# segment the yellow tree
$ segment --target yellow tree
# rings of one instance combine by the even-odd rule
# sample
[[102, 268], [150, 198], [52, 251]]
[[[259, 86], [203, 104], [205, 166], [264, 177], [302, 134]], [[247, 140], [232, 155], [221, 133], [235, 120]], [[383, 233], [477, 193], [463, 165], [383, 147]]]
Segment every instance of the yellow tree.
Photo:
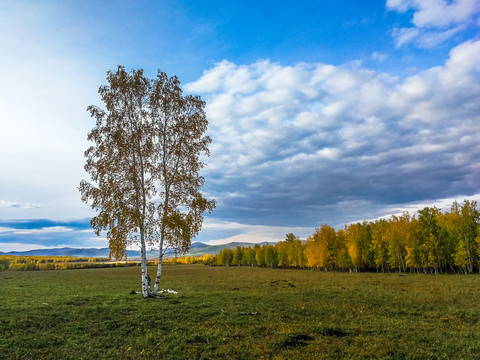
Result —
[[345, 227], [345, 239], [347, 251], [350, 257], [354, 271], [357, 272], [362, 264], [362, 257], [360, 243], [360, 230], [358, 224], [351, 224]]
[[301, 243], [298, 237], [292, 233], [288, 233], [286, 236], [285, 242], [287, 265], [291, 267], [297, 267], [302, 266], [301, 261], [304, 259], [299, 256], [299, 251], [301, 247]]
[[305, 268], [307, 265], [307, 260], [305, 256], [305, 246], [299, 238], [297, 237], [293, 244], [295, 257], [296, 257], [297, 266], [301, 268]]
[[234, 251], [233, 265], [235, 265], [239, 266], [243, 264], [244, 248], [237, 246], [235, 250]]
[[480, 219], [480, 214], [478, 210], [476, 201], [466, 201], [461, 205], [454, 201], [449, 211], [439, 218], [440, 227], [446, 231], [451, 243], [452, 250], [453, 265], [461, 268], [466, 273], [471, 273], [478, 262], [476, 244], [475, 240]]
[[330, 260], [330, 255], [329, 248], [335, 239], [335, 229], [326, 224], [322, 224], [320, 228], [317, 228], [312, 236], [308, 238], [305, 247], [305, 255], [308, 267], [321, 268], [326, 268], [331, 265]]
[[373, 268], [373, 255], [371, 249], [371, 243], [372, 241], [371, 236], [370, 223], [365, 221], [362, 223], [351, 224], [345, 227], [345, 239], [347, 250], [351, 260], [354, 271], [365, 268]]
[[459, 232], [460, 234], [458, 248], [460, 249], [464, 249], [467, 264], [466, 267], [468, 272], [472, 273], [475, 267], [478, 263], [477, 248], [475, 239], [477, 235], [477, 230], [480, 220], [480, 213], [477, 209], [477, 202], [473, 201], [465, 200], [460, 208], [460, 215]]
[[276, 267], [278, 266], [278, 262], [277, 251], [276, 247], [270, 244], [266, 244], [265, 247], [265, 265], [268, 267]]
[[454, 262], [454, 257], [457, 241], [455, 237], [455, 233], [452, 226], [454, 222], [455, 215], [451, 216], [450, 212], [443, 213], [439, 211], [435, 216], [436, 223], [438, 227], [437, 234], [435, 238], [431, 237], [431, 241], [437, 241], [439, 245], [440, 253], [439, 262], [441, 267], [442, 267], [446, 270], [454, 270], [455, 267]]
[[281, 241], [276, 244], [277, 252], [278, 266], [283, 267], [287, 267], [289, 266], [288, 259], [288, 246], [289, 244], [285, 241]]
[[219, 253], [220, 265], [227, 266], [231, 266], [233, 262], [234, 256], [233, 252], [231, 249], [225, 248]]
[[250, 247], [249, 247], [245, 249], [244, 248], [243, 263], [244, 265], [251, 266], [255, 266], [257, 265], [256, 260], [256, 252], [254, 248]]
[[477, 229], [477, 234], [475, 238], [477, 254], [478, 262], [477, 266], [479, 266], [479, 271], [480, 273], [480, 226], [478, 226]]
[[[107, 71], [108, 84], [98, 88], [106, 109], [89, 105], [88, 110], [96, 120], [96, 126], [88, 133], [88, 139], [95, 144], [85, 151], [86, 162], [85, 169], [90, 176], [91, 182], [83, 180], [79, 187], [83, 201], [89, 203], [98, 213], [90, 222], [97, 235], [106, 230], [112, 255], [117, 258], [124, 257], [127, 245], [137, 243], [141, 250], [142, 291], [143, 297], [156, 296], [160, 280], [164, 251], [169, 246], [184, 252], [189, 248], [192, 238], [200, 232], [204, 212], [213, 210], [215, 203], [204, 198], [200, 192], [204, 179], [198, 174], [204, 165], [199, 159], [202, 154], [209, 155], [210, 138], [204, 135], [208, 125], [204, 109], [205, 103], [198, 97], [184, 96], [178, 79], [159, 71], [155, 80], [144, 77], [143, 70], [134, 70], [129, 73], [120, 65], [116, 72]], [[158, 265], [155, 283], [151, 290], [147, 272], [146, 253], [147, 247], [158, 247]]]
[[432, 269], [436, 274], [447, 268], [452, 258], [454, 248], [451, 240], [446, 229], [442, 224], [445, 225], [445, 218], [438, 208], [434, 207], [426, 207], [423, 209], [418, 211], [419, 234], [424, 251], [425, 262], [427, 267]]
[[255, 257], [257, 265], [257, 266], [262, 267], [266, 266], [265, 265], [265, 247], [257, 244], [254, 246], [255, 252]]
[[305, 247], [305, 256], [307, 260], [307, 266], [311, 268], [321, 268], [324, 263], [323, 258], [321, 255], [321, 247], [315, 233], [311, 236], [307, 237]]
[[201, 259], [202, 262], [206, 264], [210, 264], [212, 262], [213, 256], [210, 254], [204, 254]]
[[333, 261], [335, 268], [343, 269], [347, 269], [352, 268], [352, 260], [349, 254], [347, 246], [346, 237], [346, 231], [340, 228], [336, 233], [334, 245], [333, 256]]
[[425, 238], [422, 233], [419, 221], [414, 217], [412, 217], [409, 222], [405, 224], [407, 232], [405, 242], [406, 255], [405, 256], [405, 263], [408, 268], [413, 268], [417, 271], [421, 270], [425, 271], [430, 268], [432, 268], [431, 263], [429, 260], [429, 246]]
[[377, 268], [382, 270], [382, 272], [389, 271], [389, 265], [388, 258], [389, 260], [388, 251], [388, 244], [386, 240], [385, 234], [388, 224], [388, 223], [385, 219], [381, 219], [376, 221], [371, 224], [372, 228], [372, 239], [371, 248], [373, 255], [374, 259], [374, 263]]
[[412, 235], [410, 231], [410, 216], [408, 212], [406, 212], [400, 216], [392, 215], [385, 227], [383, 236], [388, 250], [388, 262], [390, 267], [399, 271], [404, 271], [406, 268], [406, 260], [407, 250], [406, 245]]

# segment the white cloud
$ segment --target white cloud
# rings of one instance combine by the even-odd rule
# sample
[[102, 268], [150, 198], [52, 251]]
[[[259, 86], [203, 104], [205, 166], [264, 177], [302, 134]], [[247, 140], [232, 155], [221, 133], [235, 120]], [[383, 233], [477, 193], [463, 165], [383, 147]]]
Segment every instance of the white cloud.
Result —
[[16, 230], [15, 228], [7, 227], [0, 227], [0, 234], [5, 233], [11, 233]]
[[237, 222], [219, 221], [214, 221], [207, 219], [203, 227], [205, 231], [209, 232], [218, 231], [233, 231], [238, 233], [236, 234], [217, 237], [204, 242], [211, 245], [223, 244], [231, 242], [247, 242], [251, 243], [272, 242], [277, 242], [285, 239], [285, 235], [292, 232], [296, 235], [302, 238], [305, 238], [314, 232], [314, 228], [310, 227], [296, 227], [278, 226], [250, 225], [242, 224]]
[[381, 63], [385, 61], [389, 56], [390, 55], [382, 52], [373, 52], [371, 55], [370, 59], [379, 63]]
[[479, 12], [479, 5], [477, 0], [459, 0], [450, 2], [450, 3], [444, 0], [417, 0], [415, 5], [418, 10], [414, 13], [413, 22], [417, 27], [446, 27], [453, 24], [457, 24], [469, 21], [473, 16]]
[[220, 239], [216, 240], [212, 240], [205, 243], [211, 245], [218, 245], [225, 244], [233, 242], [248, 243], [261, 243], [265, 242], [274, 243], [279, 241], [284, 240], [285, 237], [276, 237], [270, 233], [271, 234], [265, 235], [259, 235], [258, 233], [251, 231], [253, 232], [249, 232]]
[[[432, 68], [402, 79], [362, 68], [316, 64], [300, 64], [285, 67], [264, 61], [247, 66], [224, 62], [218, 64], [197, 81], [186, 86], [206, 97], [210, 131], [213, 138], [212, 155], [205, 173], [208, 178], [206, 191], [219, 200], [219, 210], [233, 213], [244, 221], [255, 211], [256, 217], [248, 222], [261, 223], [269, 218], [280, 223], [296, 224], [333, 219], [333, 211], [309, 210], [315, 203], [325, 205], [364, 199], [374, 202], [391, 203], [454, 196], [462, 193], [479, 194], [480, 189], [472, 179], [480, 174], [478, 168], [465, 165], [480, 157], [480, 146], [471, 139], [479, 137], [480, 95], [480, 42], [468, 41], [452, 49], [445, 65]], [[249, 79], [248, 92], [242, 85], [226, 90], [230, 75], [234, 79]], [[215, 85], [211, 81], [210, 72], [215, 73], [225, 68], [229, 69]], [[276, 92], [289, 96], [265, 96], [266, 89], [279, 87]], [[223, 103], [228, 98], [228, 107]]]
[[62, 226], [54, 226], [50, 227], [46, 227], [31, 229], [15, 229], [15, 231], [13, 231], [13, 234], [20, 235], [46, 234], [57, 233], [71, 232], [74, 230], [70, 228]]
[[431, 48], [436, 46], [451, 38], [459, 32], [464, 30], [469, 26], [474, 25], [480, 18], [480, 5], [478, 0], [456, 0], [452, 1], [440, 0], [387, 0], [386, 4], [387, 9], [403, 13], [409, 10], [413, 10], [412, 23], [414, 27], [394, 29], [393, 34], [398, 48], [408, 43], [414, 42], [417, 46], [425, 48]]
[[71, 228], [63, 226], [48, 226], [50, 227], [46, 227], [31, 229], [10, 229], [12, 230], [12, 234], [19, 235], [39, 235], [44, 234], [61, 233], [74, 231]]
[[464, 28], [462, 25], [457, 27], [443, 31], [430, 31], [425, 33], [418, 41], [418, 45], [423, 48], [432, 48], [440, 44], [454, 36], [457, 33], [463, 30]]
[[29, 244], [30, 243], [16, 243], [4, 242], [0, 242], [0, 251], [4, 252], [17, 251], [24, 251], [40, 249], [47, 249], [52, 248], [46, 246], [33, 243]]
[[405, 12], [409, 10], [414, 10], [412, 22], [415, 26], [420, 28], [425, 27], [445, 27], [454, 24], [462, 23], [470, 20], [480, 11], [478, 1], [476, 0], [455, 0], [451, 1], [441, 0], [387, 0], [386, 5], [388, 9], [400, 12]]
[[444, 198], [440, 199], [433, 199], [429, 201], [418, 202], [397, 204], [390, 205], [390, 206], [383, 209], [384, 213], [381, 215], [374, 218], [366, 219], [365, 218], [350, 222], [351, 223], [356, 223], [361, 222], [365, 220], [370, 221], [375, 221], [381, 219], [389, 219], [392, 215], [399, 216], [406, 212], [407, 212], [412, 216], [418, 216], [417, 212], [427, 207], [434, 207], [438, 208], [441, 212], [445, 212], [449, 211], [453, 203], [456, 202], [461, 204], [466, 199], [480, 203], [480, 194], [476, 194], [474, 195], [459, 195], [455, 197]]
[[39, 204], [23, 203], [15, 202], [3, 200], [0, 200], [0, 207], [11, 208], [33, 209], [37, 209], [42, 207], [43, 206]]
[[393, 31], [393, 35], [396, 41], [396, 47], [400, 47], [412, 41], [420, 35], [420, 31], [418, 29], [414, 28], [400, 28], [402, 29], [395, 28]]

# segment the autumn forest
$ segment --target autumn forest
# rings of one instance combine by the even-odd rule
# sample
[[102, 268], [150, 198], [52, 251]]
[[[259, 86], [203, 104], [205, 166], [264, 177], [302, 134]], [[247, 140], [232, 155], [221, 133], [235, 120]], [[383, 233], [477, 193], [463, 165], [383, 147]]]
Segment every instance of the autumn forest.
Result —
[[202, 260], [209, 264], [229, 266], [234, 265], [268, 267], [312, 268], [317, 269], [346, 271], [411, 272], [434, 273], [454, 272], [459, 273], [472, 273], [480, 270], [480, 213], [477, 208], [477, 202], [466, 200], [461, 204], [454, 202], [449, 211], [442, 213], [437, 207], [425, 207], [413, 216], [406, 212], [399, 216], [394, 215], [387, 219], [345, 225], [343, 229], [336, 230], [331, 226], [323, 224], [310, 236], [304, 242], [292, 233], [287, 234], [285, 241], [274, 244], [257, 245], [248, 248], [224, 249], [216, 256], [205, 256]]

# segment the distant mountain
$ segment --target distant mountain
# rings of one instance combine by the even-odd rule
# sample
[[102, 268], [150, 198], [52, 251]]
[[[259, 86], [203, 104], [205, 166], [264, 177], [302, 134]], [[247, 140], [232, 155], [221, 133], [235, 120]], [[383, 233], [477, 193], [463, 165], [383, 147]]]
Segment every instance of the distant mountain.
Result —
[[83, 257], [108, 257], [109, 253], [109, 248], [73, 248], [65, 247], [63, 248], [39, 249], [24, 251], [14, 251], [3, 254], [5, 255], [28, 256], [60, 256]]
[[[27, 256], [57, 256], [80, 257], [89, 257], [108, 258], [110, 252], [109, 248], [73, 248], [66, 247], [62, 248], [42, 249], [23, 251], [14, 251], [2, 254], [6, 255]], [[140, 251], [128, 250], [127, 253], [127, 259], [140, 259]], [[157, 252], [153, 251], [147, 251], [147, 258], [153, 258], [157, 256]], [[170, 255], [173, 256], [173, 251]]]
[[[0, 255], [33, 256], [59, 256], [82, 257], [101, 257], [108, 258], [110, 250], [107, 248], [73, 248], [65, 247], [63, 248], [40, 249], [24, 251], [0, 252]], [[233, 242], [219, 245], [209, 245], [199, 242], [193, 242], [189, 250], [184, 256], [202, 256], [208, 253], [209, 254], [214, 255], [220, 253], [225, 248], [234, 249], [237, 247], [245, 247], [254, 246], [254, 243]], [[140, 251], [132, 250], [127, 250], [127, 258], [133, 260], [140, 258]], [[157, 251], [147, 251], [147, 258], [151, 259], [157, 256]], [[176, 255], [173, 250], [169, 250], [166, 255], [166, 257], [172, 257]], [[266, 243], [262, 243], [258, 245], [263, 245]], [[178, 256], [182, 256], [182, 254], [178, 254]]]

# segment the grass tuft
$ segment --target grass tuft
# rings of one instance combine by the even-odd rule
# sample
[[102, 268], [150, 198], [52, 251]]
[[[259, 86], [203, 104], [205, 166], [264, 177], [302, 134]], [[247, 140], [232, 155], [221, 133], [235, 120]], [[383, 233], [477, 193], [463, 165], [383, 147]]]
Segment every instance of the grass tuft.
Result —
[[349, 332], [343, 329], [337, 327], [321, 325], [314, 330], [315, 333], [322, 336], [345, 337], [344, 336], [349, 336]]

